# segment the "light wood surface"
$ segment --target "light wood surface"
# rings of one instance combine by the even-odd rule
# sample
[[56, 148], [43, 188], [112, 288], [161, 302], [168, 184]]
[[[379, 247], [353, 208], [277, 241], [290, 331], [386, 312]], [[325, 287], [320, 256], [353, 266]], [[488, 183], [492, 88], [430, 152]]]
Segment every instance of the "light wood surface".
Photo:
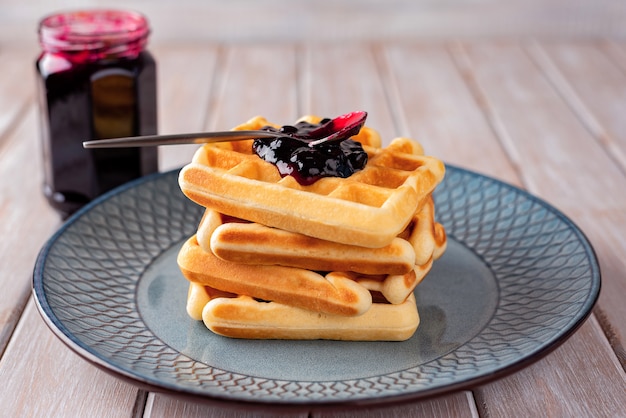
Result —
[[[305, 407], [288, 416], [341, 417], [433, 416], [478, 417], [569, 416], [626, 417], [626, 303], [626, 258], [626, 43], [613, 39], [524, 39], [391, 39], [336, 42], [284, 39], [279, 42], [223, 42], [219, 40], [157, 40], [150, 46], [159, 64], [159, 132], [172, 133], [210, 129], [227, 129], [259, 113], [275, 121], [289, 122], [303, 114], [334, 115], [359, 108], [371, 113], [367, 123], [379, 130], [386, 142], [401, 134], [419, 139], [427, 151], [449, 163], [475, 170], [524, 188], [554, 205], [579, 225], [591, 241], [600, 261], [603, 278], [601, 297], [590, 319], [567, 341], [548, 356], [510, 376], [479, 387], [405, 405], [364, 410], [317, 410]], [[237, 405], [212, 405], [144, 391], [104, 373], [77, 356], [46, 328], [30, 295], [33, 266], [40, 247], [62, 223], [43, 198], [33, 64], [37, 46], [0, 42], [0, 236], [1, 295], [0, 300], [0, 416], [181, 417], [254, 417], [255, 411], [237, 409]], [[164, 172], [187, 162], [196, 146], [161, 148], [159, 165]]]
[[15, 42], [35, 42], [37, 21], [43, 16], [61, 10], [83, 8], [120, 8], [138, 10], [148, 16], [154, 29], [153, 37], [157, 41], [186, 41], [190, 39], [203, 41], [228, 42], [343, 41], [416, 39], [446, 39], [457, 36], [468, 38], [501, 37], [514, 38], [532, 35], [544, 38], [572, 39], [595, 37], [626, 38], [626, 4], [620, 0], [332, 0], [239, 0], [235, 1], [213, 0], [178, 0], [174, 2], [166, 0], [31, 0], [27, 2], [0, 0], [0, 38]]

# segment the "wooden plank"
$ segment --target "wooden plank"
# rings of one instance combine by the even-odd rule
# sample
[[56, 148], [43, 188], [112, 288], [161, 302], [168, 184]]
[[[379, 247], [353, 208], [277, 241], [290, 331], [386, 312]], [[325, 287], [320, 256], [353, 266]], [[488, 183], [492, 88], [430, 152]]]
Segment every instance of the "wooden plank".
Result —
[[471, 392], [463, 391], [449, 395], [422, 401], [410, 404], [380, 407], [374, 406], [354, 412], [348, 411], [327, 411], [315, 412], [311, 414], [312, 418], [376, 418], [399, 417], [441, 417], [472, 418], [479, 417], [478, 413], [474, 407], [474, 401]]
[[598, 42], [545, 42], [529, 44], [529, 52], [553, 85], [589, 131], [626, 172], [626, 119], [624, 115], [626, 108], [626, 74], [606, 55]]
[[[383, 2], [372, 0], [337, 0], [320, 5], [312, 1], [267, 0], [262, 2], [247, 1], [227, 2], [216, 0], [195, 1], [191, 0], [178, 0], [174, 14], [171, 3], [164, 0], [154, 1], [128, 0], [123, 3], [124, 8], [143, 11], [150, 19], [154, 30], [153, 38], [160, 40], [190, 40], [251, 42], [259, 39], [272, 41], [309, 40], [341, 41], [359, 39], [377, 40], [447, 38], [455, 36], [476, 37], [558, 36], [571, 38], [612, 36], [625, 38], [623, 23], [626, 13], [619, 0], [601, 0], [571, 3], [566, 0], [513, 0], [502, 2], [491, 0], [460, 0], [440, 2], [404, 0], [390, 0]], [[27, 3], [2, 0], [0, 4], [0, 41], [7, 43], [27, 42], [32, 44], [36, 43], [37, 20], [45, 14], [66, 8], [68, 4], [61, 0], [34, 0]]]
[[244, 409], [236, 409], [236, 404], [232, 408], [215, 404], [182, 400], [163, 395], [156, 396], [152, 393], [148, 399], [145, 410], [144, 417], [159, 418], [199, 418], [203, 417], [218, 418], [272, 418], [276, 417], [291, 418], [305, 418], [309, 416], [307, 411], [300, 412], [273, 410], [265, 410], [258, 408], [245, 407]]
[[313, 114], [325, 117], [331, 117], [357, 110], [368, 111], [367, 125], [377, 130], [383, 139], [383, 145], [388, 144], [399, 132], [388, 103], [387, 94], [383, 85], [374, 51], [368, 44], [316, 44], [305, 46], [302, 51], [302, 84], [301, 101], [304, 114]]
[[[588, 132], [576, 116], [553, 88], [540, 70], [530, 59], [523, 49], [514, 44], [502, 43], [498, 44], [466, 44], [463, 50], [469, 60], [474, 76], [494, 115], [501, 123], [519, 154], [524, 182], [530, 191], [546, 199], [565, 211], [587, 231], [598, 252], [602, 264], [617, 262], [604, 258], [604, 250], [609, 249], [605, 237], [606, 233], [624, 223], [605, 223], [605, 213], [621, 219], [624, 215], [623, 177], [620, 169]], [[502, 408], [507, 416], [524, 416], [527, 409], [534, 405], [536, 413], [565, 409], [597, 417], [605, 411], [603, 404], [612, 405], [626, 402], [624, 391], [624, 370], [614, 366], [615, 354], [598, 328], [597, 322], [593, 319], [587, 326], [595, 329], [581, 332], [578, 344], [565, 344], [559, 354], [549, 357], [553, 363], [544, 386], [554, 393], [569, 394], [567, 386], [577, 384], [585, 387], [606, 389], [599, 393], [588, 391], [578, 394], [541, 400], [542, 394], [529, 385], [518, 398], [526, 400], [525, 407], [520, 411], [521, 404], [507, 403], [498, 406], [498, 399], [503, 399], [512, 391], [507, 380], [495, 383], [491, 391], [483, 396], [487, 411]], [[615, 305], [606, 293], [624, 293], [623, 277], [604, 273], [604, 296], [600, 301], [600, 306], [616, 318], [624, 318], [623, 307]], [[528, 369], [528, 381], [541, 379], [536, 374], [540, 369]], [[590, 358], [603, 358], [600, 364], [591, 364]], [[622, 323], [611, 323], [621, 333]], [[584, 381], [578, 380], [577, 376], [584, 376]]]
[[[202, 131], [206, 125], [209, 96], [207, 92], [211, 91], [218, 52], [218, 47], [212, 45], [180, 44], [165, 44], [152, 47], [152, 52], [157, 62], [157, 77], [159, 133], [166, 134], [185, 133]], [[198, 145], [178, 145], [173, 147], [165, 146], [159, 148], [159, 171], [165, 171], [179, 167], [190, 161]]]
[[[513, 47], [506, 43], [497, 44], [468, 46], [466, 50], [478, 83], [494, 116], [504, 128], [510, 143], [507, 147], [512, 147], [519, 156], [524, 183], [529, 190], [546, 198], [571, 215], [590, 210], [618, 210], [624, 207], [626, 196], [621, 193], [623, 177], [620, 170], [597, 143], [539, 70], [522, 48]], [[595, 161], [585, 167], [583, 177], [579, 161]], [[585, 204], [581, 206], [581, 190], [585, 191]], [[563, 187], [564, 180], [578, 187]], [[602, 180], [602, 187], [598, 187], [598, 179]]]
[[[586, 416], [603, 417], [623, 416], [624, 410], [626, 379], [619, 363], [614, 356], [598, 355], [599, 345], [604, 339], [593, 316], [565, 345], [535, 364], [496, 383], [482, 387], [478, 392], [477, 399], [481, 412], [486, 416], [521, 416], [578, 417]], [[602, 353], [611, 349], [607, 344], [602, 344]]]
[[[597, 0], [593, 4], [578, 3], [574, 6], [566, 0], [516, 0], [505, 2], [489, 0], [459, 0], [433, 4], [427, 1], [389, 0], [383, 3], [373, 0], [344, 0], [325, 3], [322, 8], [312, 1], [290, 2], [271, 0], [260, 3], [219, 2], [214, 0], [200, 3], [185, 1], [175, 20], [170, 18], [168, 5], [162, 2], [137, 4], [137, 8], [151, 15], [156, 38], [175, 39], [193, 39], [246, 42], [258, 40], [271, 41], [329, 41], [417, 39], [443, 39], [456, 36], [473, 37], [559, 36], [564, 37], [624, 37], [625, 33], [621, 23], [626, 16], [626, 10], [609, 0]], [[207, 16], [219, 16], [207, 24]], [[132, 1], [124, 7], [134, 8]], [[11, 20], [7, 19], [6, 25], [11, 25]], [[186, 26], [179, 22], [190, 22]]]
[[30, 106], [35, 100], [36, 73], [35, 68], [35, 62], [37, 55], [37, 49], [33, 47], [29, 48], [4, 48], [0, 49], [0, 59], [3, 63], [1, 72], [2, 76], [0, 83], [0, 145], [1, 147], [10, 130], [15, 128]]
[[[619, 50], [606, 50], [606, 43], [588, 42], [583, 43], [557, 42], [532, 43], [527, 50], [559, 93], [572, 109], [584, 125], [622, 172], [626, 174], [626, 119], [623, 114], [626, 109], [626, 71], [619, 67], [620, 62], [616, 54]], [[624, 225], [624, 209], [609, 213], [602, 213], [600, 224], [605, 227], [597, 232], [597, 213], [591, 212], [585, 216], [584, 224], [595, 231], [590, 235], [601, 241], [601, 258], [604, 277], [610, 278], [605, 284], [600, 303], [596, 310], [600, 322], [622, 363], [626, 368], [626, 352], [622, 349], [626, 336], [626, 327], [623, 320], [626, 314], [620, 292], [626, 291], [626, 284], [621, 273], [624, 267], [623, 252], [626, 247], [626, 239], [623, 228], [615, 228], [615, 225]], [[615, 185], [606, 192], [626, 187], [624, 176], [613, 178]], [[597, 163], [595, 159], [590, 161]]]
[[49, 416], [78, 417], [110, 417], [131, 416], [138, 392], [136, 388], [99, 370], [79, 357], [62, 343], [45, 325], [31, 300], [9, 345], [0, 362], [0, 381], [5, 382], [3, 389], [0, 393], [0, 407], [3, 416], [21, 417]]
[[[183, 417], [187, 418], [202, 417], [222, 418], [277, 417], [294, 418], [298, 417], [331, 418], [374, 418], [418, 416], [451, 416], [461, 418], [468, 418], [479, 417], [476, 409], [471, 407], [473, 401], [471, 392], [458, 392], [447, 397], [435, 398], [415, 403], [409, 404], [364, 407], [357, 410], [350, 410], [314, 409], [310, 413], [306, 408], [303, 412], [274, 410], [267, 411], [262, 409], [248, 408], [241, 410], [231, 409], [219, 405], [188, 401], [184, 401], [166, 396], [150, 394], [146, 406], [145, 415], [153, 418], [166, 417], [170, 418]], [[469, 409], [466, 405], [470, 405]]]
[[489, 112], [485, 108], [483, 98], [475, 95], [473, 91], [475, 82], [462, 57], [449, 53], [456, 47], [443, 44], [409, 44], [394, 45], [383, 50], [388, 68], [389, 88], [398, 104], [397, 113], [402, 121], [402, 134], [416, 139], [421, 142], [428, 154], [434, 155], [446, 162], [487, 174], [508, 182], [519, 185], [518, 175], [512, 165], [507, 150], [499, 143], [488, 122]]
[[29, 295], [33, 268], [39, 250], [60, 222], [60, 218], [48, 205], [42, 193], [43, 178], [42, 163], [42, 154], [37, 129], [37, 110], [31, 102], [26, 113], [9, 135], [0, 151], [0, 192], [0, 235], [9, 239], [0, 239], [0, 263], [5, 274], [0, 275], [0, 286], [2, 290], [0, 301], [0, 353], [3, 350], [23, 309]]
[[215, 80], [216, 89], [211, 94], [206, 128], [210, 130], [229, 130], [255, 116], [263, 116], [272, 122], [282, 124], [292, 123], [300, 116], [297, 101], [298, 84], [296, 79], [297, 75], [296, 50], [293, 45], [260, 44], [231, 45], [225, 48], [221, 56]]
[[601, 46], [603, 50], [607, 55], [622, 71], [626, 73], [626, 42], [623, 40], [620, 41], [612, 39], [604, 41]]

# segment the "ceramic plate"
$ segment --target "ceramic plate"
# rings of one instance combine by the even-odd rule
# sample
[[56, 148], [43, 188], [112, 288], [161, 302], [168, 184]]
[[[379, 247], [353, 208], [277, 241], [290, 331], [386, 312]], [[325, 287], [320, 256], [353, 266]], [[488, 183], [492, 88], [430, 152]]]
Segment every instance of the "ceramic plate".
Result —
[[216, 336], [185, 314], [187, 283], [178, 270], [175, 257], [184, 240], [194, 234], [202, 213], [201, 208], [187, 200], [178, 189], [177, 171], [153, 176], [127, 185], [99, 198], [70, 219], [42, 249], [34, 270], [34, 294], [41, 313], [53, 332], [84, 358], [107, 371], [149, 389], [205, 398], [212, 401], [259, 403], [277, 405], [358, 405], [414, 399], [477, 385], [512, 372], [541, 357], [569, 337], [588, 316], [598, 296], [600, 285], [599, 267], [590, 244], [578, 228], [552, 206], [510, 185], [456, 167], [448, 167], [445, 179], [435, 193], [438, 220], [444, 224], [449, 236], [449, 248], [415, 292], [422, 323], [413, 337], [405, 342], [269, 341], [237, 340]]

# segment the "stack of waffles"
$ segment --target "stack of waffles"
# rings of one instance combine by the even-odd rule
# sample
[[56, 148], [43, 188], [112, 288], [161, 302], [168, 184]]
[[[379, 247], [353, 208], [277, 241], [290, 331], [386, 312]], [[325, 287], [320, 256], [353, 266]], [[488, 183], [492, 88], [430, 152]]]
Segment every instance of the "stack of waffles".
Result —
[[[275, 166], [259, 158], [252, 150], [252, 140], [202, 146], [180, 173], [179, 182], [182, 191], [189, 199], [206, 208], [196, 234], [186, 241], [178, 254], [178, 264], [189, 285], [187, 312], [193, 319], [200, 320], [214, 333], [235, 338], [268, 339], [320, 339], [382, 341], [402, 341], [411, 337], [420, 323], [414, 290], [430, 270], [433, 262], [446, 250], [446, 235], [443, 226], [436, 222], [432, 193], [443, 178], [445, 169], [441, 160], [426, 156], [418, 143], [406, 138], [396, 138], [385, 148], [380, 147], [380, 136], [367, 125], [352, 139], [361, 143], [368, 156], [367, 166], [347, 178], [326, 177], [304, 187], [291, 176], [281, 177]], [[257, 116], [234, 129], [255, 130], [267, 126], [279, 127]], [[302, 119], [310, 123], [319, 123], [320, 118], [310, 116]]]

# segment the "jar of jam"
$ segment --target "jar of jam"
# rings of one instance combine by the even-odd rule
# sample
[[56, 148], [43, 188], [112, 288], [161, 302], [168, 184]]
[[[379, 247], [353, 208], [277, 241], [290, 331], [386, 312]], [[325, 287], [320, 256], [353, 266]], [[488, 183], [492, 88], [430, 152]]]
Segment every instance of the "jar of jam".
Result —
[[42, 51], [36, 62], [41, 120], [41, 135], [44, 157], [44, 193], [51, 205], [65, 218], [95, 197], [125, 182], [158, 170], [157, 149], [152, 147], [139, 148], [83, 149], [82, 142], [87, 140], [157, 134], [156, 65], [152, 56], [146, 49], [150, 29], [145, 17], [135, 12], [112, 10], [90, 10], [53, 14], [41, 20], [38, 30]]

